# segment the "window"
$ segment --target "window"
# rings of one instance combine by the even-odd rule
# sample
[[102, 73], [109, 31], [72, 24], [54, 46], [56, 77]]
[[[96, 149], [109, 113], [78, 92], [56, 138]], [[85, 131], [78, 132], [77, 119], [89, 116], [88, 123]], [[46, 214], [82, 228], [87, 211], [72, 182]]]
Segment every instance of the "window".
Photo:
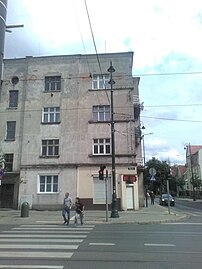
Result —
[[99, 106], [93, 106], [93, 121], [110, 121], [110, 106], [108, 105], [103, 105]]
[[107, 74], [103, 75], [93, 75], [92, 88], [95, 89], [102, 89], [109, 88], [109, 75]]
[[93, 142], [94, 142], [93, 149], [93, 154], [96, 155], [101, 155], [110, 154], [110, 139], [108, 138], [106, 139], [94, 139]]
[[6, 154], [4, 155], [5, 163], [5, 171], [8, 172], [12, 172], [13, 170], [13, 158], [14, 154]]
[[43, 123], [58, 123], [60, 120], [60, 107], [44, 107], [43, 111], [42, 120]]
[[15, 136], [16, 122], [14, 121], [8, 121], [7, 123], [7, 127], [6, 140], [15, 140]]
[[42, 156], [48, 156], [46, 157], [53, 156], [59, 156], [59, 140], [57, 139], [55, 140], [42, 140]]
[[40, 175], [39, 178], [39, 184], [38, 189], [39, 193], [54, 193], [58, 192], [58, 175]]
[[45, 91], [60, 91], [61, 89], [61, 76], [49, 76], [45, 77]]
[[18, 91], [16, 90], [12, 90], [10, 91], [9, 92], [9, 108], [17, 108], [18, 106]]

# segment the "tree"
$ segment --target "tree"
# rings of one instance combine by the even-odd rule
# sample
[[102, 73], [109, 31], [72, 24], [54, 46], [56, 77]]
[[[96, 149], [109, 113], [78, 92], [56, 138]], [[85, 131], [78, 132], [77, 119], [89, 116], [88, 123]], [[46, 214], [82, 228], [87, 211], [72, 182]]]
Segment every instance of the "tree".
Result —
[[[172, 176], [168, 174], [170, 174], [170, 165], [165, 161], [161, 161], [153, 157], [153, 158], [146, 163], [146, 167], [144, 171], [144, 185], [146, 188], [147, 189], [152, 190], [157, 194], [161, 193], [166, 191], [166, 181], [169, 175], [169, 178], [172, 178]], [[154, 168], [156, 171], [155, 180], [152, 180], [151, 182], [151, 176], [149, 173], [150, 168]]]
[[192, 184], [193, 188], [198, 188], [202, 186], [202, 182], [199, 176], [195, 174], [194, 174], [192, 179], [191, 177], [190, 183]]
[[183, 190], [185, 185], [185, 181], [184, 174], [183, 176], [176, 178], [176, 182], [177, 186], [179, 186], [181, 190]]

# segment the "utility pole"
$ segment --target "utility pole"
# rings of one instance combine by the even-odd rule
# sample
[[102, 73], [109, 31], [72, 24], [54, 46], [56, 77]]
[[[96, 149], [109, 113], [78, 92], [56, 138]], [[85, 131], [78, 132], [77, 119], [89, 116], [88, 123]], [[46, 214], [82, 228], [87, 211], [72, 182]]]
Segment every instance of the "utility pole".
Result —
[[0, 0], [0, 83], [3, 79], [3, 63], [4, 53], [5, 37], [5, 33], [7, 32], [11, 32], [12, 31], [8, 29], [23, 27], [25, 26], [21, 24], [7, 25], [6, 25], [7, 7], [7, 0]]
[[4, 50], [5, 39], [6, 25], [7, 6], [7, 0], [0, 0], [0, 81], [2, 81], [3, 64]]
[[192, 180], [193, 192], [193, 201], [196, 201], [195, 188], [195, 180], [193, 170], [193, 164], [192, 160], [191, 147], [190, 142], [189, 144], [189, 152], [190, 156], [189, 154], [190, 158], [190, 162], [191, 176]]
[[112, 62], [110, 62], [110, 66], [108, 70], [107, 70], [110, 74], [110, 79], [109, 83], [111, 86], [111, 142], [112, 160], [112, 173], [113, 191], [112, 195], [111, 214], [111, 218], [117, 218], [119, 217], [118, 210], [118, 204], [116, 190], [116, 181], [115, 162], [115, 139], [114, 132], [115, 134], [114, 123], [114, 117], [113, 98], [113, 84], [115, 83], [112, 77], [113, 72], [115, 72], [115, 70], [113, 66], [112, 67]]

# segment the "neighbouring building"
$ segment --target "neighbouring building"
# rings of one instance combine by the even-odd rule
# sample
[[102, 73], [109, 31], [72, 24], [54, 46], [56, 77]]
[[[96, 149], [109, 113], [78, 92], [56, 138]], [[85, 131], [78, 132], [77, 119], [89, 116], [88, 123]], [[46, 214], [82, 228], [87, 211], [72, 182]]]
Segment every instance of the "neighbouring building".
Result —
[[196, 198], [195, 196], [202, 196], [202, 145], [191, 145], [189, 143], [186, 147], [186, 171], [184, 176], [185, 180], [185, 187], [186, 195], [189, 196]]
[[[141, 145], [141, 136], [135, 133], [135, 128], [140, 127], [140, 115], [141, 105], [139, 101], [139, 77], [132, 77], [133, 52], [126, 53], [113, 53], [94, 55], [73, 55], [17, 58], [4, 60], [4, 73], [3, 80], [0, 90], [0, 150], [5, 160], [4, 174], [1, 180], [0, 193], [0, 207], [19, 208], [24, 201], [28, 202], [31, 209], [47, 210], [60, 209], [65, 192], [69, 191], [72, 198], [79, 196], [87, 209], [104, 209], [106, 197], [105, 181], [99, 180], [98, 173], [101, 164], [105, 165], [109, 173], [109, 178], [107, 184], [108, 203], [111, 203], [112, 188], [111, 171], [111, 94], [113, 95], [115, 132], [116, 187], [119, 206], [119, 210], [138, 210], [144, 203], [142, 166]], [[108, 70], [111, 61], [115, 71], [112, 76], [115, 83], [112, 87], [109, 83], [109, 74]]]

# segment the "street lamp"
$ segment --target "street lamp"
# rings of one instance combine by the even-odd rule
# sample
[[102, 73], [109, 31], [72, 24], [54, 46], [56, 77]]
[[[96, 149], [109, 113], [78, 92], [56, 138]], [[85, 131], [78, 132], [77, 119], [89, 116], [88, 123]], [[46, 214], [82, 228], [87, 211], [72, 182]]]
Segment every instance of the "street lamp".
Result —
[[111, 214], [111, 218], [117, 218], [119, 217], [118, 210], [118, 204], [116, 190], [116, 182], [115, 163], [115, 139], [114, 132], [115, 134], [114, 123], [114, 117], [113, 98], [113, 84], [115, 83], [112, 77], [113, 72], [115, 72], [115, 70], [113, 66], [112, 67], [112, 62], [110, 62], [110, 66], [108, 70], [107, 70], [110, 74], [110, 78], [109, 83], [111, 87], [111, 141], [112, 159], [112, 175], [113, 191], [112, 195]]
[[8, 29], [23, 27], [25, 26], [21, 24], [7, 25], [6, 25], [7, 7], [7, 0], [0, 0], [0, 80], [2, 79], [3, 75], [2, 76], [3, 64], [4, 50], [5, 36], [5, 32], [10, 32], [12, 31]]
[[145, 168], [146, 158], [145, 151], [145, 147], [144, 136], [149, 135], [151, 135], [155, 133], [151, 132], [149, 133], [144, 134], [144, 132], [141, 136], [142, 144], [143, 158], [144, 166]]
[[[147, 135], [151, 135], [154, 133], [152, 132], [150, 133], [143, 134], [145, 133], [143, 133], [140, 138], [142, 140], [142, 144], [143, 158], [143, 165], [145, 171], [146, 158], [145, 153], [145, 147], [144, 136]], [[145, 188], [146, 187], [145, 193], [145, 197], [146, 207], [148, 207], [148, 203], [147, 190], [148, 186], [146, 184]], [[144, 125], [142, 128], [143, 129], [145, 129]]]

